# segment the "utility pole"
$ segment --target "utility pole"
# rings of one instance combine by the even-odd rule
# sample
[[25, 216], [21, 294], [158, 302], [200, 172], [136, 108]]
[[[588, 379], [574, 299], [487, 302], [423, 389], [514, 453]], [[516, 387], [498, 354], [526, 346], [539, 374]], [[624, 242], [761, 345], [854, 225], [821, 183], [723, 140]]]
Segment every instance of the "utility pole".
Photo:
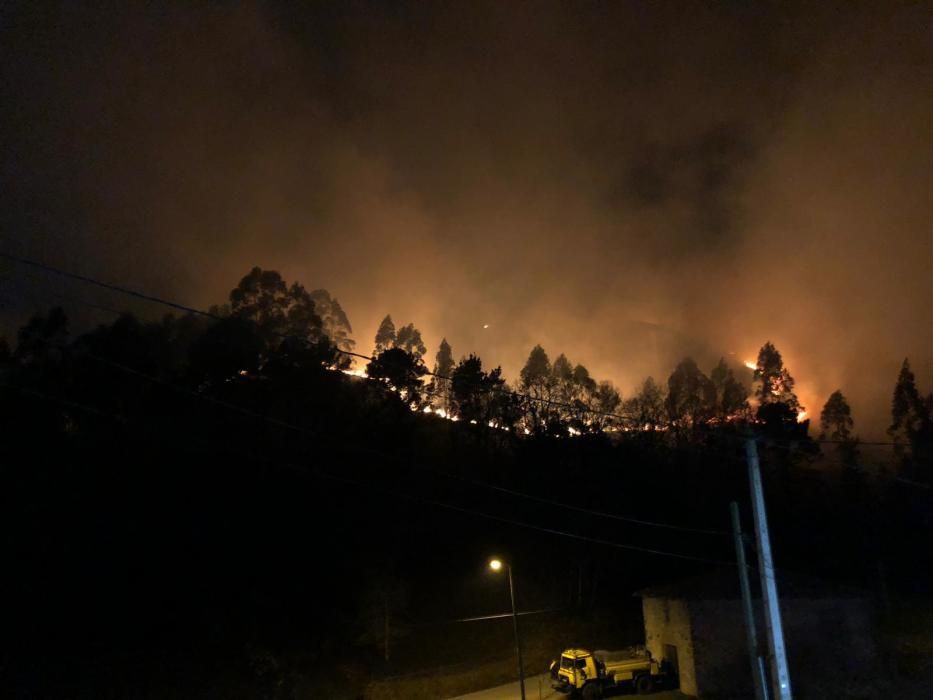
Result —
[[746, 453], [751, 491], [755, 531], [758, 551], [760, 575], [765, 622], [767, 629], [770, 657], [772, 688], [775, 697], [779, 700], [792, 700], [791, 685], [785, 650], [777, 587], [770, 543], [757, 448], [754, 438], [749, 436], [746, 440]]
[[509, 563], [507, 567], [510, 597], [512, 608], [513, 624], [517, 654], [520, 686], [521, 700], [526, 700], [522, 654], [519, 632], [518, 619], [514, 590], [511, 564]]
[[388, 594], [387, 591], [384, 595], [384, 659], [386, 664], [388, 664], [390, 660], [390, 627], [389, 604]]
[[745, 554], [745, 545], [741, 528], [738, 504], [734, 500], [730, 505], [732, 524], [735, 543], [739, 577], [749, 653], [755, 696], [756, 700], [768, 700], [767, 686], [762, 659], [759, 652], [754, 609], [748, 576], [748, 572]]

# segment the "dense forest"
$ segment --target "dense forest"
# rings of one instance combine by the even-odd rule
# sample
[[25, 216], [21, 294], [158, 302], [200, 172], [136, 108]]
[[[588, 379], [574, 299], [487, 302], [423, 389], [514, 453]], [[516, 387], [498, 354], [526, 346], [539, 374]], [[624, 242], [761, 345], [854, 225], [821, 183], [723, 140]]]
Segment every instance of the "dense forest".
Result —
[[313, 685], [320, 697], [352, 697], [372, 679], [466, 659], [448, 621], [504, 610], [503, 590], [482, 571], [488, 554], [504, 554], [514, 563], [522, 609], [560, 609], [568, 625], [599, 610], [627, 611], [638, 587], [734, 562], [727, 504], [737, 500], [749, 523], [743, 443], [748, 434], [759, 440], [777, 566], [870, 589], [882, 600], [929, 593], [933, 553], [925, 544], [933, 530], [933, 395], [923, 395], [906, 359], [892, 386], [890, 441], [862, 444], [842, 390], [828, 397], [813, 430], [794, 392], [794, 380], [775, 345], [765, 341], [753, 370], [721, 361], [706, 374], [690, 357], [679, 362], [665, 382], [648, 377], [630, 398], [559, 353], [553, 360], [537, 345], [514, 381], [476, 355], [457, 356], [446, 340], [430, 354], [414, 322], [397, 327], [387, 314], [368, 354], [336, 298], [256, 267], [210, 312], [172, 313], [155, 322], [126, 314], [75, 338], [60, 307], [35, 315], [12, 343], [0, 342], [0, 424], [4, 457], [0, 466], [5, 561], [2, 684], [18, 697], [300, 697], [299, 684]]

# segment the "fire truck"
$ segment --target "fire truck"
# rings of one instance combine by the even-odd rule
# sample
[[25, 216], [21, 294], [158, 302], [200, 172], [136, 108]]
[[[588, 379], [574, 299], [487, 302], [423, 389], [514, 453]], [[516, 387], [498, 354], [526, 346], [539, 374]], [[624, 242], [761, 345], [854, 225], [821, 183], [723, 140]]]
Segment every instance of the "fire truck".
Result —
[[603, 696], [604, 691], [622, 686], [628, 686], [640, 694], [650, 693], [656, 687], [667, 685], [669, 673], [647, 650], [642, 649], [613, 653], [602, 651], [591, 652], [585, 649], [572, 648], [563, 651], [559, 659], [551, 662], [552, 687], [573, 697], [580, 697], [584, 700], [596, 700]]

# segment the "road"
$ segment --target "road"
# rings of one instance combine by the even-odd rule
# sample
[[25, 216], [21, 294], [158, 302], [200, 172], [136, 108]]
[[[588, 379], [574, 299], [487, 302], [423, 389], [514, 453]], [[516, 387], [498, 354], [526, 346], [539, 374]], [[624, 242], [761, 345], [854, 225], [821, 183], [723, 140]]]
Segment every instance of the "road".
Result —
[[[449, 700], [520, 700], [520, 692], [519, 683], [516, 682], [448, 699]], [[566, 699], [566, 696], [551, 689], [548, 674], [527, 678], [525, 683], [526, 691], [526, 700], [549, 700]], [[644, 696], [623, 695], [620, 697], [644, 697], [648, 700], [685, 700], [689, 697], [676, 691], [663, 691]]]
[[[516, 682], [456, 697], [448, 700], [521, 700], [519, 683]], [[546, 673], [536, 676], [525, 678], [526, 700], [555, 700], [559, 698], [563, 699], [567, 696], [550, 689], [550, 675]]]

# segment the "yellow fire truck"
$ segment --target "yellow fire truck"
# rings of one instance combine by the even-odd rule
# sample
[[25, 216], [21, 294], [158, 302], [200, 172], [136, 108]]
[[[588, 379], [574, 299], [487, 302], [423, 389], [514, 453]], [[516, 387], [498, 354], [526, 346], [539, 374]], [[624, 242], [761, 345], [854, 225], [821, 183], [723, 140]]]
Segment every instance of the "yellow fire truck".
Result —
[[552, 687], [561, 692], [588, 700], [601, 698], [605, 690], [628, 685], [640, 694], [650, 693], [657, 685], [664, 685], [667, 673], [647, 650], [628, 651], [614, 654], [600, 651], [593, 652], [578, 648], [572, 648], [563, 651], [559, 659], [551, 663]]

